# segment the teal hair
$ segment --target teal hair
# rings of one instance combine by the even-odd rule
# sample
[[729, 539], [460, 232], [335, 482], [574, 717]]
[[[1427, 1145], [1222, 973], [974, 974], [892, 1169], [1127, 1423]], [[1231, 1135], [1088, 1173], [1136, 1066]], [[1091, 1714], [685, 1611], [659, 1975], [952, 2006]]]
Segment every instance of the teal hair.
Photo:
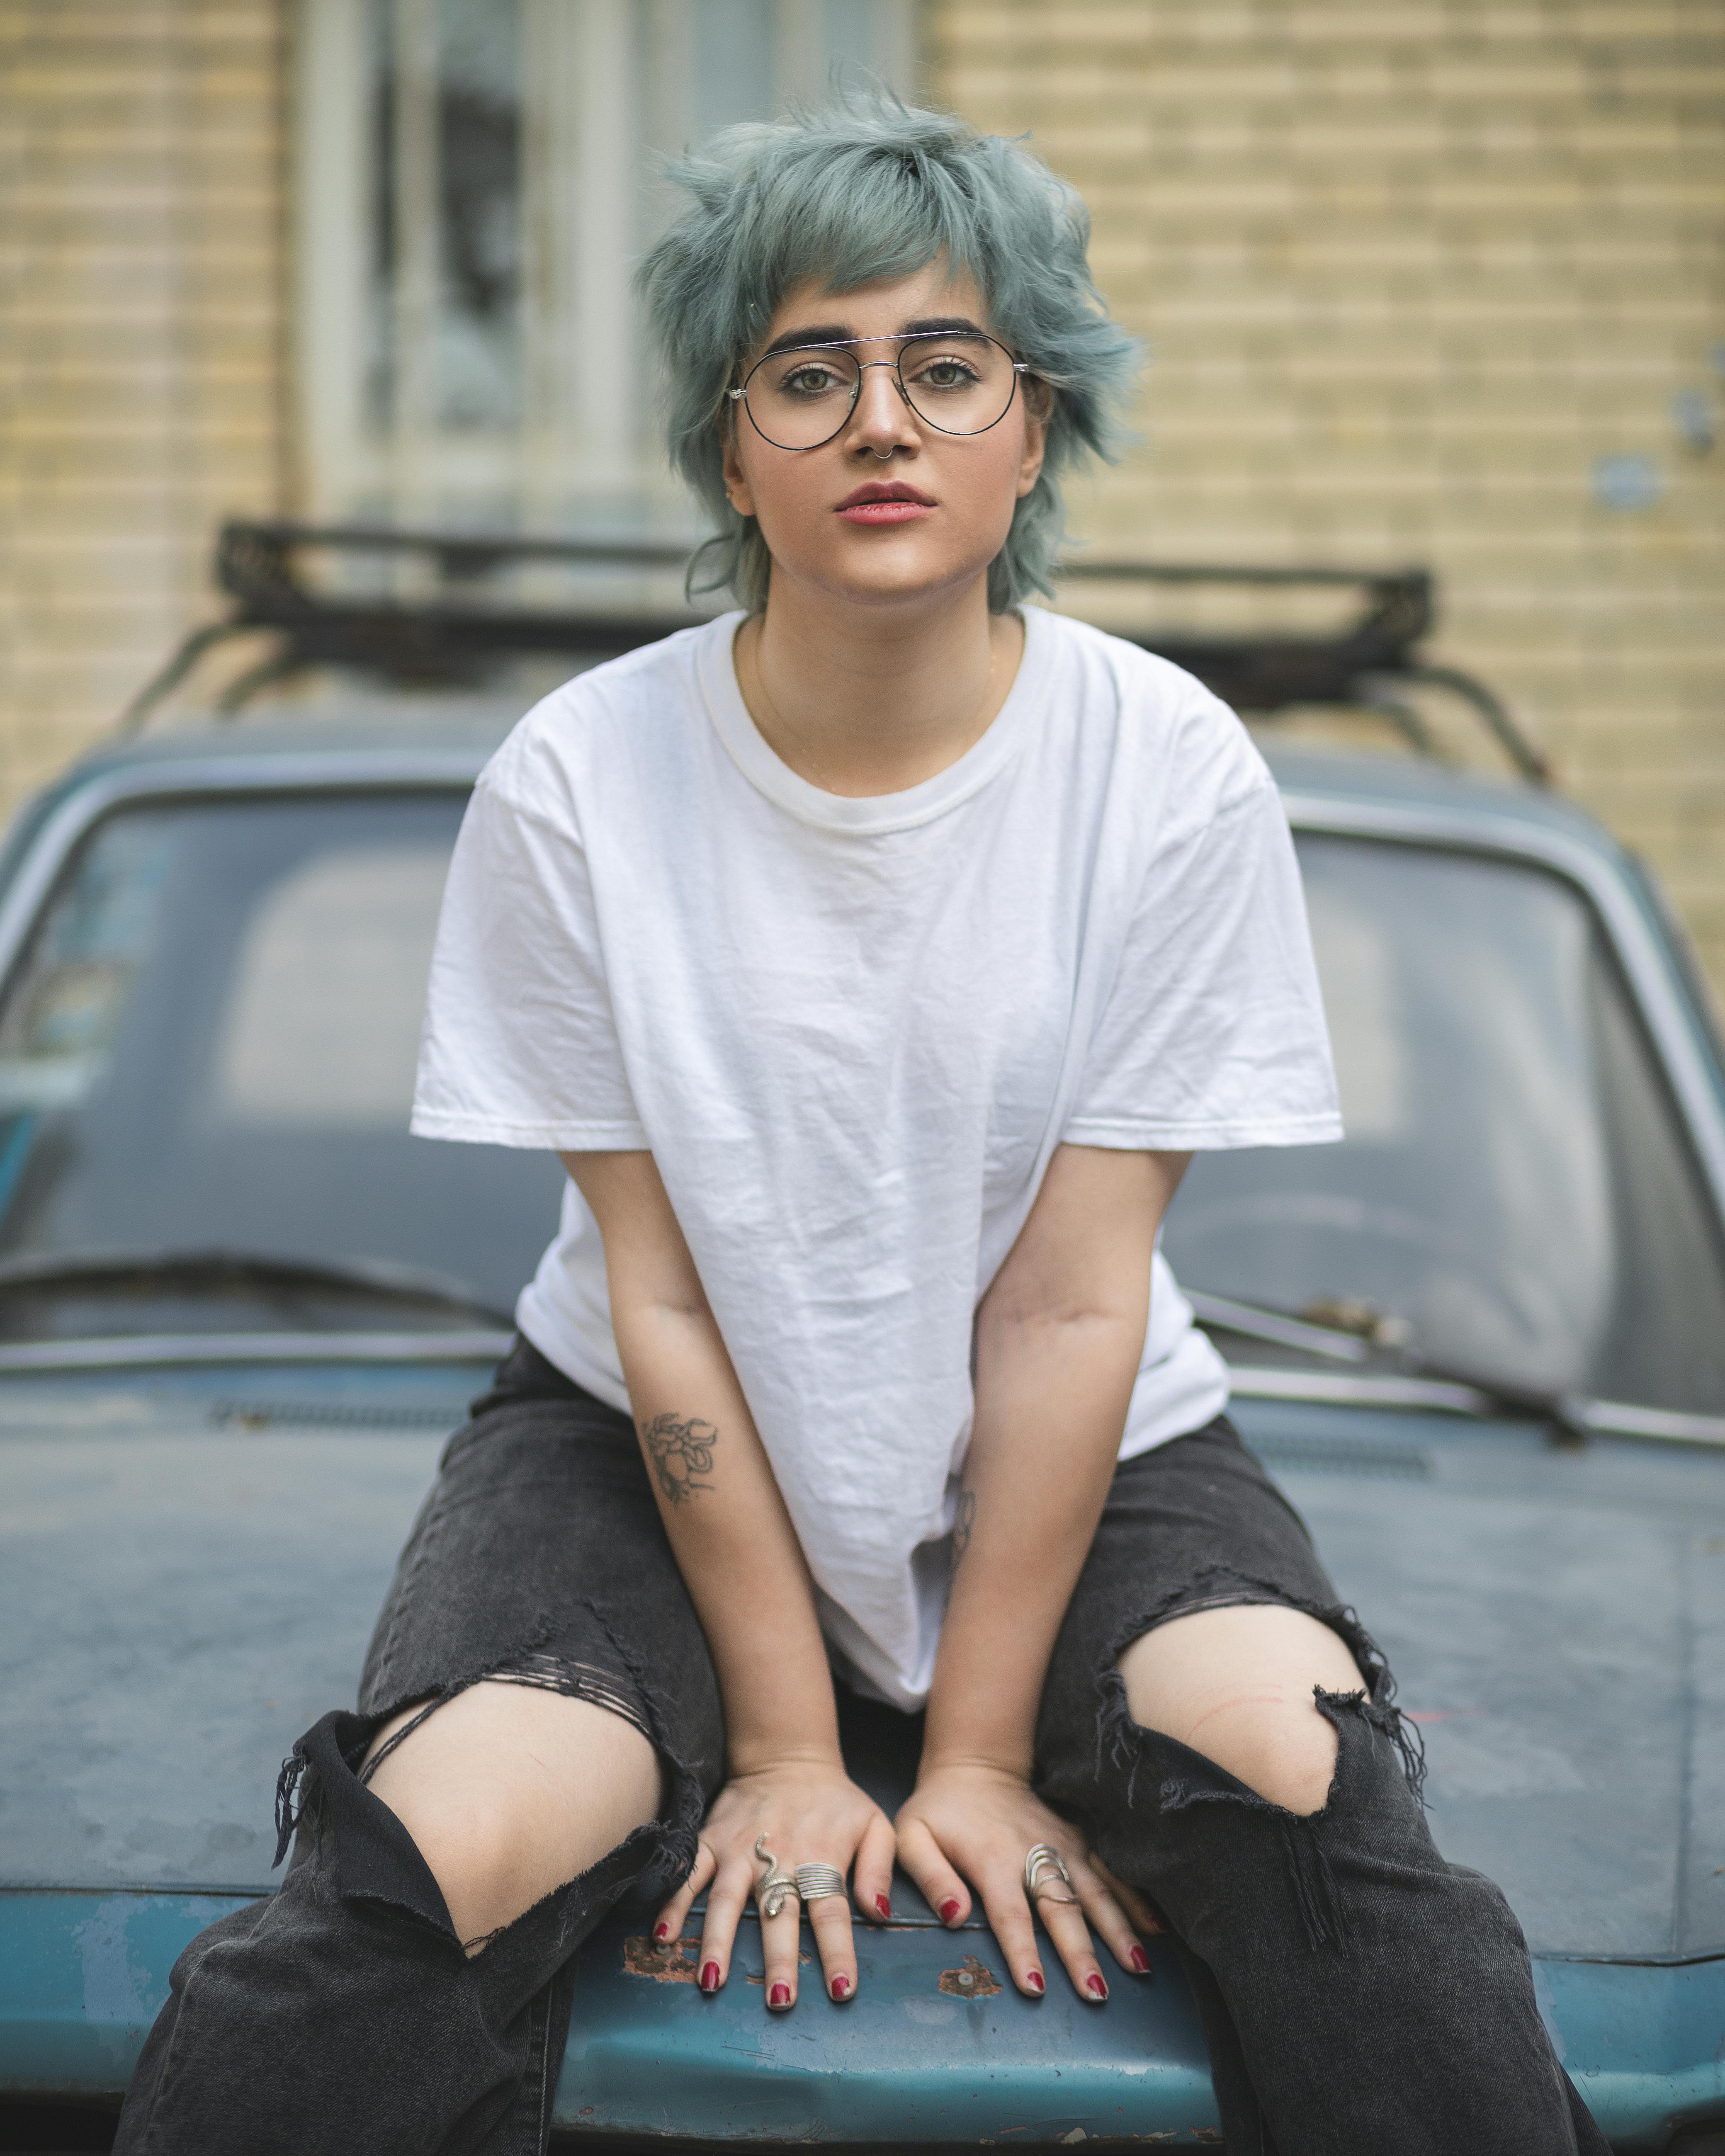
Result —
[[1008, 538], [988, 572], [988, 606], [1002, 613], [1034, 590], [1047, 593], [1064, 527], [1060, 475], [1086, 458], [1113, 456], [1137, 364], [1137, 343], [1106, 314], [1086, 258], [1090, 220], [1081, 198], [1018, 142], [980, 133], [954, 115], [908, 107], [886, 91], [870, 90], [774, 123], [737, 125], [669, 167], [690, 202], [645, 258], [638, 276], [649, 327], [666, 369], [670, 458], [717, 527], [690, 564], [690, 593], [728, 588], [752, 611], [764, 605], [771, 561], [757, 522], [730, 506], [722, 477], [726, 398], [787, 291], [811, 277], [841, 291], [914, 273], [937, 257], [975, 279], [995, 332], [1048, 388], [1048, 426], [1044, 468], [1034, 489], [1018, 502]]

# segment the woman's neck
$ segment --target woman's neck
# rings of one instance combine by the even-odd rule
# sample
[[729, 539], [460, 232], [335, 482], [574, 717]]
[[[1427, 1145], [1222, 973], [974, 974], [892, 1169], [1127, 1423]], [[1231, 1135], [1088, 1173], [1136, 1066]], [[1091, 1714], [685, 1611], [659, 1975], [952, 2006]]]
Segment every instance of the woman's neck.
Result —
[[744, 624], [736, 639], [735, 662], [740, 690], [759, 732], [780, 759], [810, 783], [837, 795], [860, 798], [906, 791], [948, 767], [981, 737], [1006, 700], [1022, 654], [1024, 631], [1019, 617], [988, 614], [985, 580], [980, 579], [907, 615], [894, 608], [872, 609], [775, 583], [767, 611]]

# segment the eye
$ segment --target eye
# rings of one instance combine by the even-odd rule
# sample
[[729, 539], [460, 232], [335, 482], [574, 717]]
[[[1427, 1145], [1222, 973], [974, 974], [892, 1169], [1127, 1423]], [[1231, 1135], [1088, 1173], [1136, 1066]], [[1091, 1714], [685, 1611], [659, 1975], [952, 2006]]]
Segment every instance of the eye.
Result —
[[798, 362], [780, 377], [777, 385], [778, 393], [798, 398], [812, 398], [845, 388], [848, 384], [836, 368], [824, 361], [808, 360]]
[[916, 360], [913, 376], [918, 385], [937, 391], [962, 389], [973, 386], [980, 377], [975, 362], [957, 352], [944, 352]]

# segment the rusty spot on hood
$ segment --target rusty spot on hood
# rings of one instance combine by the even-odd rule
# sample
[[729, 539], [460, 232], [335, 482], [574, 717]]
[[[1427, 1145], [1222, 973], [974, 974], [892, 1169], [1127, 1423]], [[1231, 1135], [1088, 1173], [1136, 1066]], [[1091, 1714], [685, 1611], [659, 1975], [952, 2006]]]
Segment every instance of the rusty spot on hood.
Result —
[[681, 1938], [660, 1945], [649, 1936], [626, 1938], [624, 1946], [624, 1966], [626, 1974], [650, 1978], [660, 1983], [693, 1984], [698, 1983], [701, 1941], [698, 1938]]
[[993, 1973], [974, 1955], [966, 1956], [960, 1967], [943, 1971], [938, 1980], [938, 1989], [942, 1993], [963, 1999], [975, 1999], [999, 1994], [1003, 1988]]

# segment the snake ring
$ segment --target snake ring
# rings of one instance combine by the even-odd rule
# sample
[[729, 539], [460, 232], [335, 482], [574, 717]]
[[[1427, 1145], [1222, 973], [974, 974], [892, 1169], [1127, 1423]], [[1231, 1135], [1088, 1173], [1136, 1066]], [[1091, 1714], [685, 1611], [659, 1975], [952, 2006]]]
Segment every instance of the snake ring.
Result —
[[757, 1891], [760, 1912], [763, 1919], [775, 1918], [781, 1912], [788, 1896], [799, 1895], [798, 1882], [793, 1876], [780, 1870], [778, 1858], [767, 1848], [764, 1834], [756, 1840], [754, 1855], [767, 1868], [767, 1875], [759, 1883]]
[[[1066, 1867], [1058, 1851], [1050, 1845], [1039, 1842], [1029, 1849], [1024, 1862], [1023, 1883], [1026, 1897], [1033, 1904], [1041, 1899], [1062, 1906], [1078, 1904], [1078, 1897], [1070, 1891], [1072, 1882]], [[1063, 1894], [1050, 1891], [1049, 1882], [1057, 1878], [1069, 1891]]]

